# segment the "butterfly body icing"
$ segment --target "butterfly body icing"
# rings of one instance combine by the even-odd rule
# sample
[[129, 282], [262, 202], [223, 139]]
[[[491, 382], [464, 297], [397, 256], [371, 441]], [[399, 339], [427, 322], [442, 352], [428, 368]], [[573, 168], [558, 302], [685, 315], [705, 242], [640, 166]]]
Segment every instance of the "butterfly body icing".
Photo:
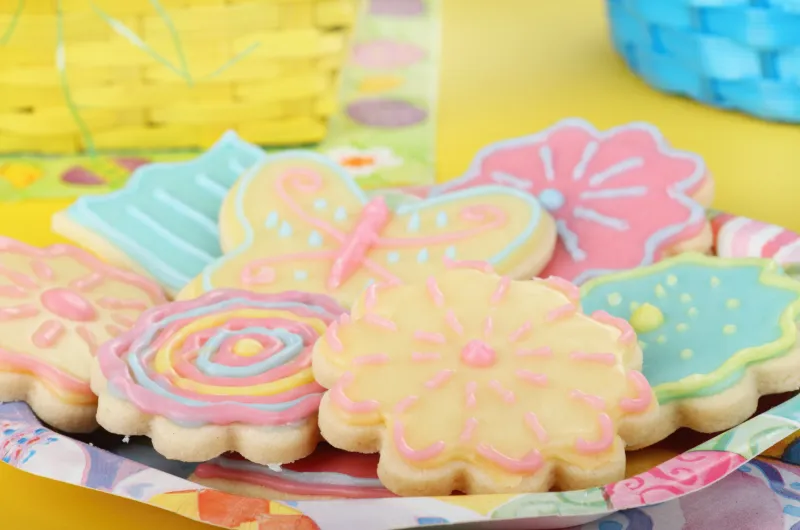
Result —
[[189, 298], [218, 287], [238, 287], [261, 292], [278, 292], [292, 289], [330, 294], [347, 305], [365, 288], [373, 283], [395, 283], [424, 278], [445, 268], [446, 260], [486, 261], [500, 272], [519, 277], [536, 274], [526, 262], [536, 252], [551, 253], [555, 237], [554, 230], [547, 229], [552, 222], [533, 197], [516, 190], [495, 186], [475, 188], [425, 200], [408, 200], [392, 208], [382, 196], [367, 197], [344, 171], [323, 156], [308, 152], [288, 152], [271, 157], [243, 176], [224, 201], [221, 214], [221, 239], [225, 255], [210, 265], [181, 293], [180, 298]]

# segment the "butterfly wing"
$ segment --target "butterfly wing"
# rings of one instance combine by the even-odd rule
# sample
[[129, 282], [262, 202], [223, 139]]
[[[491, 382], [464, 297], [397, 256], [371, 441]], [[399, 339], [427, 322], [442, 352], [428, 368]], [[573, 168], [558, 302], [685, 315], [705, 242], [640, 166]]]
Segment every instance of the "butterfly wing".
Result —
[[344, 171], [325, 157], [314, 153], [297, 151], [272, 156], [241, 178], [226, 198], [221, 214], [220, 231], [224, 256], [210, 265], [181, 293], [180, 298], [191, 298], [214, 288], [227, 287], [242, 288], [259, 292], [277, 292], [291, 290], [325, 293], [327, 280], [335, 252], [356, 225], [367, 198]]
[[532, 196], [513, 189], [497, 186], [481, 186], [423, 200], [411, 201], [399, 205], [393, 218], [384, 231], [379, 242], [369, 255], [371, 261], [384, 265], [404, 282], [418, 281], [443, 269], [445, 258], [457, 261], [487, 261], [498, 273], [520, 278], [533, 276], [544, 266], [552, 253], [556, 238], [553, 221]]

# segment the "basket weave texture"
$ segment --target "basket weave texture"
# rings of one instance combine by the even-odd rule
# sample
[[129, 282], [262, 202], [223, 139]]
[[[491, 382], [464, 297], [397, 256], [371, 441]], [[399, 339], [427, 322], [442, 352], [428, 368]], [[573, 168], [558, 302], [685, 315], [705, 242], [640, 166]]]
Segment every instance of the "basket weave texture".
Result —
[[800, 0], [606, 0], [614, 45], [632, 70], [654, 87], [667, 92], [684, 95], [713, 106], [737, 110], [770, 120], [800, 122]]
[[324, 136], [327, 117], [334, 109], [337, 75], [343, 62], [349, 31], [356, 17], [357, 0], [0, 0], [0, 153], [17, 152], [73, 153], [101, 149], [191, 148], [210, 146], [226, 129], [234, 129], [253, 142], [265, 145], [284, 145], [317, 141]]

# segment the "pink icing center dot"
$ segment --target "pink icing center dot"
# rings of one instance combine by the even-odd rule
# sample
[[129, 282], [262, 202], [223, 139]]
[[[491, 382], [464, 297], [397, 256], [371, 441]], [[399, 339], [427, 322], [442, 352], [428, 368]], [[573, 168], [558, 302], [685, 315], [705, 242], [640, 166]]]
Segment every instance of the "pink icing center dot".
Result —
[[496, 359], [496, 353], [491, 347], [481, 340], [473, 339], [467, 343], [461, 351], [461, 359], [466, 365], [477, 368], [489, 367], [495, 363]]
[[41, 301], [47, 310], [56, 315], [69, 320], [83, 322], [95, 320], [98, 317], [96, 311], [89, 301], [79, 294], [71, 290], [63, 288], [54, 288], [46, 291], [41, 294]]

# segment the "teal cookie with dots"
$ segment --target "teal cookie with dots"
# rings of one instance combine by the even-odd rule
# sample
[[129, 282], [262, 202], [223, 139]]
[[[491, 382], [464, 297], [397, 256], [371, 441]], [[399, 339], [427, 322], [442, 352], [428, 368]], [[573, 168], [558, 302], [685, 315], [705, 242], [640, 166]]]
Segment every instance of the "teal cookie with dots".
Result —
[[[582, 306], [587, 313], [600, 310], [628, 321], [636, 332], [643, 355], [643, 373], [653, 388], [661, 406], [676, 405], [691, 399], [694, 412], [704, 407], [694, 399], [719, 395], [743, 382], [773, 394], [800, 388], [800, 374], [786, 377], [785, 373], [775, 373], [775, 367], [800, 366], [800, 353], [796, 351], [798, 315], [800, 311], [800, 283], [790, 278], [772, 260], [716, 258], [688, 252], [651, 266], [605, 276], [586, 283], [582, 288]], [[704, 431], [701, 419], [687, 426]], [[712, 426], [707, 427], [718, 430], [718, 417]], [[755, 398], [749, 406], [756, 407]]]

